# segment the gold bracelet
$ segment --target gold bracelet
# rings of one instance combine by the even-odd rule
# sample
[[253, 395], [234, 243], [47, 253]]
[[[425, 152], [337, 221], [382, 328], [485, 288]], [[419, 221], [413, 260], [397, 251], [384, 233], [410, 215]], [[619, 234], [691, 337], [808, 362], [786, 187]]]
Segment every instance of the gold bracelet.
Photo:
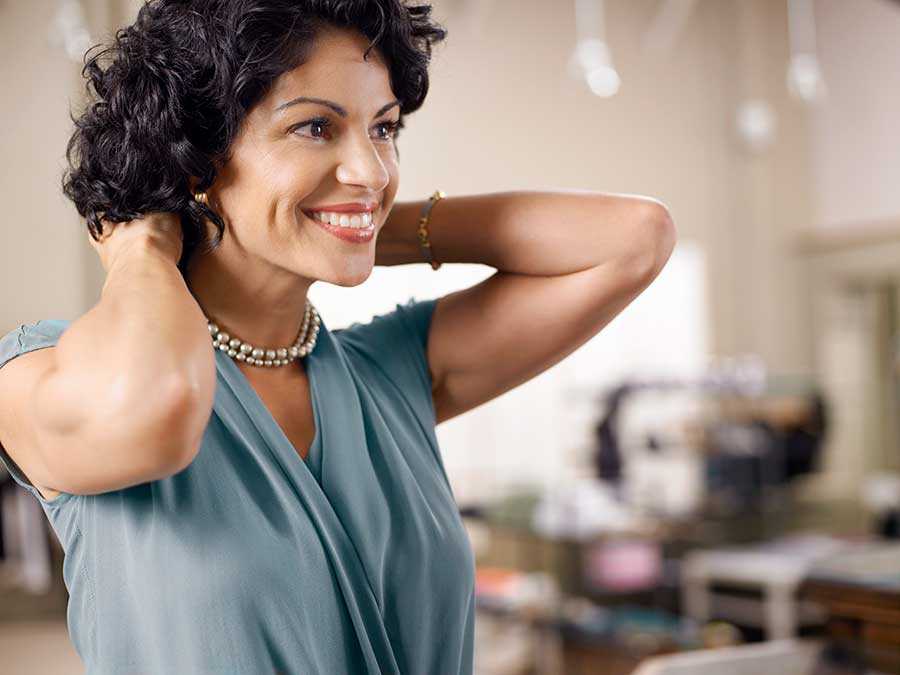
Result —
[[431, 244], [428, 238], [428, 233], [427, 228], [430, 212], [435, 203], [446, 196], [444, 192], [437, 190], [430, 196], [428, 200], [422, 208], [419, 219], [417, 232], [419, 240], [420, 248], [426, 261], [429, 262], [434, 270], [438, 270], [442, 263], [435, 262], [432, 251]]

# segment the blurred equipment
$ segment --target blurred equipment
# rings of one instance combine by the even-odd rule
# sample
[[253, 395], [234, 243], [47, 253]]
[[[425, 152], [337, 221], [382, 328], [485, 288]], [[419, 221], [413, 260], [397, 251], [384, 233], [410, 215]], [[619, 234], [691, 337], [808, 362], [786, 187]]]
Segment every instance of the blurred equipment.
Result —
[[597, 444], [593, 459], [598, 477], [607, 482], [626, 505], [656, 516], [680, 519], [697, 515], [726, 516], [751, 510], [770, 511], [778, 507], [777, 491], [795, 478], [812, 472], [817, 466], [827, 427], [827, 413], [824, 399], [817, 389], [805, 386], [799, 391], [778, 390], [757, 368], [741, 367], [725, 373], [714, 371], [699, 380], [629, 380], [607, 392], [601, 400], [603, 414], [595, 428]]
[[877, 534], [885, 538], [896, 539], [900, 538], [900, 475], [886, 472], [872, 475], [868, 477], [863, 486], [862, 493], [862, 501], [866, 508], [875, 515], [876, 521], [874, 529]]
[[663, 574], [663, 562], [662, 547], [660, 543], [649, 538], [627, 537], [595, 541], [585, 549], [583, 565], [583, 578], [592, 590], [609, 593], [625, 593], [655, 588], [661, 582]]
[[609, 533], [625, 533], [642, 531], [648, 528], [649, 523], [618, 500], [609, 486], [592, 479], [580, 479], [556, 489], [546, 491], [539, 499], [534, 509], [530, 524], [534, 531], [546, 537], [556, 539], [569, 538], [583, 541]]
[[699, 440], [689, 427], [701, 418], [707, 403], [703, 394], [693, 382], [670, 380], [630, 380], [612, 389], [602, 398], [603, 416], [595, 428], [598, 445], [594, 455], [594, 463], [599, 477], [614, 487], [624, 503], [648, 514], [675, 517], [689, 515], [699, 509], [703, 493], [703, 455], [698, 445]]

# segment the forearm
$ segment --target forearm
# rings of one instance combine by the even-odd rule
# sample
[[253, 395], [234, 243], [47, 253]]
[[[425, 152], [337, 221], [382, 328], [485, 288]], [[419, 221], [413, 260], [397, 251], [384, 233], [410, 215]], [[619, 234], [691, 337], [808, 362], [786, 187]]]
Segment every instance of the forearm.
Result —
[[[521, 274], [550, 276], [571, 273], [597, 266], [607, 261], [631, 258], [651, 266], [662, 264], [670, 249], [673, 227], [665, 207], [652, 199], [581, 191], [518, 191], [447, 197], [435, 204], [431, 212], [428, 229], [434, 257], [439, 262], [462, 262], [486, 264], [502, 271]], [[396, 203], [381, 233], [376, 249], [376, 265], [397, 265], [423, 261], [416, 233], [422, 201]]]
[[[190, 293], [176, 265], [149, 246], [137, 245], [117, 259], [110, 269], [98, 303], [68, 327], [54, 349], [56, 365], [44, 384], [56, 390], [47, 394], [47, 400], [67, 403], [52, 412], [57, 428], [80, 424], [84, 415], [155, 414], [170, 403], [173, 397], [189, 394], [192, 404], [197, 403], [197, 425], [202, 415], [199, 411], [207, 402], [211, 411], [215, 385], [215, 361], [205, 317]], [[41, 409], [39, 390], [36, 394], [36, 406]], [[185, 415], [194, 414], [192, 407]]]

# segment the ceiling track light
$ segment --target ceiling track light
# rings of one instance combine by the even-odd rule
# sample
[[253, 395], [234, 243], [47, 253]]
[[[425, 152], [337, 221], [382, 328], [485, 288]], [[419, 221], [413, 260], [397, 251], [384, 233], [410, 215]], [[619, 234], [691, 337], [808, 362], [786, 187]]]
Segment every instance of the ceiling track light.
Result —
[[57, 4], [58, 8], [52, 19], [50, 39], [52, 44], [62, 48], [68, 58], [76, 62], [82, 62], [85, 53], [92, 44], [86, 21], [84, 10], [79, 0], [58, 0]]
[[790, 58], [786, 75], [788, 89], [794, 96], [807, 103], [814, 103], [824, 98], [826, 91], [824, 80], [816, 53], [816, 33], [813, 0], [787, 0]]
[[575, 0], [576, 33], [577, 37], [576, 47], [569, 64], [570, 74], [579, 79], [584, 79], [593, 94], [600, 97], [611, 97], [618, 92], [621, 80], [613, 64], [609, 47], [605, 35], [604, 0]]

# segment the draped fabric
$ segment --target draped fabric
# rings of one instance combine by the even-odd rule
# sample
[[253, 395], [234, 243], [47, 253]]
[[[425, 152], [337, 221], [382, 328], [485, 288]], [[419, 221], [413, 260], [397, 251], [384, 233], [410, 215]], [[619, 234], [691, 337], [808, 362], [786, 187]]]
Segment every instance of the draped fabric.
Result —
[[[305, 463], [233, 360], [216, 350], [217, 384], [213, 409], [198, 455], [188, 467], [174, 476], [111, 492], [44, 499], [4, 451], [0, 455], [15, 480], [38, 498], [65, 551], [64, 576], [69, 593], [68, 620], [70, 635], [89, 673], [359, 673], [448, 674], [472, 672], [474, 625], [474, 558], [447, 478], [436, 438], [426, 347], [434, 300], [410, 301], [388, 313], [332, 332], [322, 323], [315, 350], [305, 358], [317, 431]], [[19, 328], [0, 339], [0, 367], [20, 354], [54, 345], [69, 321], [42, 321]]]

